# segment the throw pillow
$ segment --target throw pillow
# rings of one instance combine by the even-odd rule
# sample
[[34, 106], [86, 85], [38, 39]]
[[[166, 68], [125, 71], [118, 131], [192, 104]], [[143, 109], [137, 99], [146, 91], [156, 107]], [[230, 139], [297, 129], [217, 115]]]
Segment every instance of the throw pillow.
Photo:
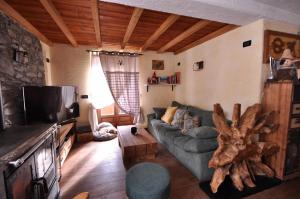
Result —
[[192, 117], [188, 112], [184, 114], [184, 122], [182, 132], [184, 134], [186, 134], [188, 130], [192, 128], [199, 127], [200, 125], [200, 120], [199, 116], [196, 116]]
[[171, 125], [175, 126], [181, 129], [183, 128], [184, 120], [184, 116], [187, 111], [183, 109], [177, 109], [174, 116], [173, 121], [172, 120]]
[[162, 117], [161, 120], [169, 124], [171, 124], [172, 121], [175, 113], [177, 109], [177, 107], [168, 107], [165, 113]]
[[155, 113], [155, 118], [160, 120], [163, 115], [165, 114], [166, 110], [166, 108], [154, 107], [153, 110]]
[[192, 128], [187, 131], [187, 135], [188, 135], [195, 138], [200, 139], [207, 139], [216, 138], [218, 134], [217, 130], [215, 128], [207, 126], [200, 126], [202, 127]]

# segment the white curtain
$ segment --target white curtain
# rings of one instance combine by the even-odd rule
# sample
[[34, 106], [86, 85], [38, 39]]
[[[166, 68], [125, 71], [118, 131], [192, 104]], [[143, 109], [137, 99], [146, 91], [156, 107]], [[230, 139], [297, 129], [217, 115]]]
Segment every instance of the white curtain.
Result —
[[89, 104], [89, 114], [88, 116], [90, 117], [88, 117], [92, 132], [94, 135], [94, 132], [96, 132], [98, 128], [98, 122], [97, 111], [95, 107], [91, 104]]
[[114, 103], [114, 100], [112, 96], [103, 71], [100, 60], [99, 54], [95, 52], [91, 53], [91, 66], [89, 79], [90, 79], [89, 87], [90, 89], [90, 101], [92, 104], [94, 108], [99, 109], [105, 107]]
[[139, 87], [139, 74], [137, 64], [138, 66], [138, 60], [136, 56], [127, 56], [111, 55], [101, 54], [100, 58], [102, 66], [105, 76], [113, 97], [115, 101], [118, 105], [120, 109], [126, 113], [134, 116], [136, 122], [137, 118], [138, 119], [141, 112], [140, 110]]
[[97, 110], [98, 109], [105, 107], [114, 103], [114, 100], [112, 96], [109, 88], [101, 65], [100, 58], [98, 53], [91, 53], [91, 65], [89, 77], [90, 82], [89, 83], [89, 91], [90, 89], [89, 97], [90, 101], [89, 110], [89, 122], [93, 133], [97, 131], [98, 127], [98, 123]]

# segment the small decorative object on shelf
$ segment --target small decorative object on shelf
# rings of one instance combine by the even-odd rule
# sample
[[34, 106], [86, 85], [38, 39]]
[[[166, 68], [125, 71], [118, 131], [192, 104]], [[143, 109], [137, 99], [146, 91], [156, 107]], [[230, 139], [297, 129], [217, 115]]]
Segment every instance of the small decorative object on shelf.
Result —
[[174, 75], [168, 76], [156, 76], [156, 72], [154, 72], [152, 76], [147, 79], [147, 85], [146, 83], [147, 89], [147, 93], [149, 90], [149, 86], [156, 85], [168, 86], [168, 85], [172, 87], [172, 92], [175, 86], [175, 85], [180, 84], [180, 72], [175, 72]]
[[277, 60], [270, 56], [269, 58], [270, 74], [268, 80], [276, 81], [285, 80], [291, 80], [298, 81], [299, 77], [297, 73], [298, 73], [297, 67], [295, 63], [300, 62], [300, 59], [297, 59], [293, 57], [291, 50], [287, 48], [287, 49], [284, 50], [281, 57]]
[[270, 55], [269, 60], [269, 65], [270, 69], [269, 67], [270, 73], [268, 79], [269, 80], [276, 80], [277, 78], [277, 60], [276, 60], [272, 57]]

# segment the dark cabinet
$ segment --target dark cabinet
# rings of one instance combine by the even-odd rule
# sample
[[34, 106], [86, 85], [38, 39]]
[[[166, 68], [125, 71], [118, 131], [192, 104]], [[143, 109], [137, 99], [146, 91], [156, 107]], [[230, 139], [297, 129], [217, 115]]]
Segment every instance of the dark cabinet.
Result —
[[56, 175], [55, 142], [55, 138], [57, 129], [55, 125], [55, 127], [48, 130], [48, 134], [43, 138], [28, 151], [23, 155], [16, 160], [8, 163], [11, 166], [8, 166], [4, 173], [5, 175], [6, 193], [7, 199], [54, 199], [57, 195], [59, 191], [58, 183]]
[[35, 165], [34, 158], [33, 156], [28, 159], [15, 171], [9, 176], [6, 181], [7, 187], [7, 198], [26, 199], [32, 199], [34, 194], [34, 189], [32, 185], [32, 182], [35, 178]]

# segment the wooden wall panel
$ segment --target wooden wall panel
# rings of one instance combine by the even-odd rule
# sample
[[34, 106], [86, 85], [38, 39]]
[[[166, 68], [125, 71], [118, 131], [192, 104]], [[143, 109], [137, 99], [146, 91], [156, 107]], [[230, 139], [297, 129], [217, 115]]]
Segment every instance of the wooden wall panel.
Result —
[[287, 140], [287, 136], [289, 128], [290, 114], [292, 98], [293, 86], [292, 82], [283, 83], [285, 82], [279, 83], [267, 83], [264, 88], [263, 105], [264, 111], [268, 112], [270, 111], [274, 111], [277, 113], [274, 119], [274, 123], [279, 124], [279, 128], [274, 132], [268, 135], [262, 136], [262, 140], [268, 141], [270, 142], [277, 143], [280, 148], [278, 152], [267, 159], [267, 162], [276, 173], [276, 178], [284, 179], [284, 169], [286, 150]]

